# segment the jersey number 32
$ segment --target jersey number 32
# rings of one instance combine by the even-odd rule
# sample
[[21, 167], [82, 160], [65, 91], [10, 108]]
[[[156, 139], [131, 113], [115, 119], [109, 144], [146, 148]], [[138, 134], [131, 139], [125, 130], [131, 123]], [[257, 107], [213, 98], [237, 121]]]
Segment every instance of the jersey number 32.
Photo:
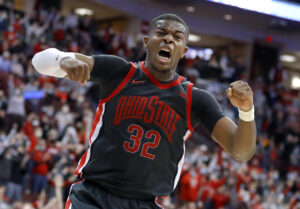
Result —
[[[148, 130], [144, 135], [144, 131], [142, 127], [138, 125], [134, 124], [133, 124], [129, 126], [128, 125], [127, 131], [131, 134], [130, 137], [130, 141], [129, 141], [125, 141], [123, 145], [124, 149], [129, 152], [134, 153], [138, 152], [140, 148], [142, 138], [144, 137], [151, 140], [152, 138], [152, 142], [148, 142], [143, 144], [140, 156], [153, 160], [155, 157], [155, 155], [148, 152], [149, 150], [148, 151], [149, 148], [154, 149], [159, 145], [161, 138], [160, 133], [154, 130]], [[130, 143], [131, 140], [134, 143]]]

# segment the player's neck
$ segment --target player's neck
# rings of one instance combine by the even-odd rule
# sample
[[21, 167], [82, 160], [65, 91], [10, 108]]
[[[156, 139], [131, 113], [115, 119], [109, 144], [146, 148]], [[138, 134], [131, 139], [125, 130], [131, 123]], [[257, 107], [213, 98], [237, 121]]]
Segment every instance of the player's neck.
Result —
[[157, 80], [163, 82], [171, 81], [174, 78], [175, 74], [175, 70], [173, 69], [168, 70], [164, 71], [157, 70], [150, 62], [146, 61], [145, 62], [145, 66], [148, 70], [156, 79]]

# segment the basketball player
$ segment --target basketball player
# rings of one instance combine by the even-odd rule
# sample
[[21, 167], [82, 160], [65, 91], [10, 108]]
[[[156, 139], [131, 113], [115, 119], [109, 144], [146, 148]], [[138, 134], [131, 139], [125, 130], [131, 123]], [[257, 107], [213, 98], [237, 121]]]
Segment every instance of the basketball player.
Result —
[[140, 209], [161, 208], [155, 201], [156, 197], [169, 195], [175, 188], [180, 176], [185, 152], [185, 142], [191, 135], [197, 123], [201, 123], [207, 128], [213, 139], [217, 142], [235, 159], [241, 161], [249, 160], [255, 152], [256, 140], [256, 130], [254, 118], [253, 99], [252, 91], [246, 82], [238, 81], [230, 84], [226, 92], [231, 104], [239, 109], [239, 118], [238, 127], [229, 118], [225, 117], [219, 105], [212, 95], [205, 91], [195, 87], [183, 77], [176, 74], [175, 70], [180, 59], [184, 57], [188, 49], [187, 44], [189, 33], [188, 27], [180, 17], [172, 14], [164, 14], [151, 21], [148, 35], [144, 37], [144, 46], [147, 52], [146, 60], [138, 63], [130, 63], [119, 57], [106, 55], [86, 56], [82, 54], [62, 52], [56, 49], [48, 49], [35, 55], [32, 61], [35, 68], [41, 74], [58, 77], [65, 77], [73, 81], [84, 82], [90, 80], [99, 84], [99, 93], [101, 97], [95, 116], [89, 139], [89, 148], [82, 157], [78, 164], [75, 174], [80, 180], [72, 185], [65, 209], [74, 209]]

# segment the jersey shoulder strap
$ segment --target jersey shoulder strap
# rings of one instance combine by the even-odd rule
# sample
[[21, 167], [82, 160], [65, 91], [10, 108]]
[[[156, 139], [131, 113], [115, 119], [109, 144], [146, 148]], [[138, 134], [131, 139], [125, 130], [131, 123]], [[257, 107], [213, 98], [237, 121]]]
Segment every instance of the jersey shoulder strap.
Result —
[[112, 99], [114, 96], [118, 94], [131, 79], [135, 72], [137, 67], [136, 67], [135, 63], [130, 62], [131, 66], [132, 65], [129, 71], [125, 77], [113, 92], [105, 98], [100, 100], [101, 103], [105, 103]]

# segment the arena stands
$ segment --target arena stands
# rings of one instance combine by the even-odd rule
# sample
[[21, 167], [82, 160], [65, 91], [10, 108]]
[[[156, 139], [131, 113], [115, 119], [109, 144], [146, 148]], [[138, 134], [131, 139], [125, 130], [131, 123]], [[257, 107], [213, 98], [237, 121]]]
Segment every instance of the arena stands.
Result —
[[[99, 54], [105, 53], [118, 55], [132, 61], [142, 60], [145, 56], [142, 46], [138, 44], [132, 48], [128, 47], [126, 33], [115, 33], [112, 28], [97, 30], [97, 20], [87, 16], [78, 16], [73, 13], [63, 17], [57, 10], [39, 10], [36, 14], [26, 15], [3, 7], [0, 12], [0, 153], [0, 209], [20, 208], [63, 208], [71, 184], [75, 179], [73, 173], [81, 156], [87, 147], [87, 141], [98, 99], [94, 84], [90, 82], [83, 86], [66, 80], [42, 76], [36, 72], [31, 64], [31, 59], [34, 54], [49, 47], [55, 47], [64, 51], [79, 52], [87, 54]], [[300, 129], [300, 110], [299, 91], [286, 89], [274, 75], [270, 74], [268, 81], [258, 76], [249, 82], [254, 92], [258, 138], [256, 154], [249, 163], [241, 163], [233, 160], [212, 140], [201, 126], [187, 143], [186, 160], [179, 185], [170, 197], [161, 197], [159, 200], [165, 208], [201, 208], [206, 209], [229, 208], [238, 209], [242, 208], [269, 209], [300, 208], [300, 143], [299, 139]], [[207, 89], [217, 98], [227, 116], [237, 122], [237, 110], [233, 109], [225, 97], [225, 90], [231, 81], [247, 78], [243, 61], [235, 52], [235, 44], [215, 50], [209, 62], [199, 58], [182, 60], [178, 70], [201, 88]]]

